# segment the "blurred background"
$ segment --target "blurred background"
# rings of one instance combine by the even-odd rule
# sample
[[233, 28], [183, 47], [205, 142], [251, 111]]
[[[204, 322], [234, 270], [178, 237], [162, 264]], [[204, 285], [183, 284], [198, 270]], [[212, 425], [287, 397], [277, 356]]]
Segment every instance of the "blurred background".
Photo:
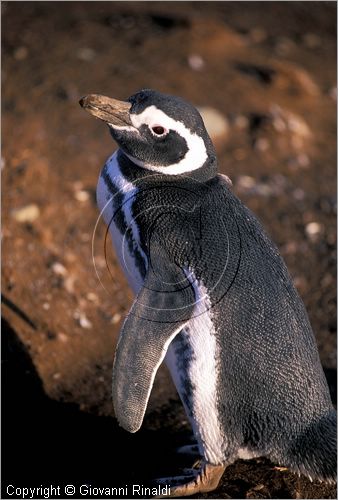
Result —
[[[133, 299], [112, 251], [108, 256], [112, 277], [108, 273], [104, 257], [104, 225], [99, 223], [95, 233], [93, 251], [101, 285], [92, 262], [92, 239], [98, 215], [94, 194], [100, 169], [116, 147], [103, 123], [87, 115], [77, 103], [81, 96], [95, 92], [123, 100], [143, 87], [182, 96], [200, 108], [217, 149], [220, 171], [232, 179], [234, 192], [255, 212], [279, 247], [310, 316], [333, 399], [336, 400], [336, 2], [253, 2], [2, 2], [2, 267], [4, 443], [7, 458], [3, 478], [18, 483], [70, 480], [87, 481], [96, 484], [134, 481], [178, 471], [172, 448], [189, 438], [189, 427], [175, 391], [164, 367], [159, 371], [142, 431], [132, 436], [119, 429], [113, 417], [111, 398], [111, 372], [118, 331]], [[291, 473], [276, 471], [263, 460], [235, 463], [227, 472], [218, 491], [200, 498], [335, 498], [334, 488], [295, 479]], [[143, 459], [145, 448], [151, 457]]]

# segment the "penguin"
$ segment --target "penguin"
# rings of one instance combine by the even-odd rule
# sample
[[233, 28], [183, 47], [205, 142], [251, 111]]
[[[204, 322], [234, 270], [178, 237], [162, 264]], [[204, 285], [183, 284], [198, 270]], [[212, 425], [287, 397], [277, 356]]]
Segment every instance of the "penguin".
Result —
[[201, 460], [190, 476], [167, 479], [171, 487], [171, 496], [179, 497], [215, 490], [225, 469], [236, 460], [263, 457], [311, 479], [334, 481], [336, 476], [336, 415], [320, 361], [315, 339], [305, 308], [293, 284], [285, 264], [276, 247], [254, 215], [233, 193], [228, 179], [218, 173], [216, 153], [199, 112], [185, 100], [145, 88], [123, 101], [95, 94], [85, 96], [79, 102], [84, 109], [107, 124], [118, 149], [107, 161], [101, 172], [97, 189], [98, 207], [107, 224], [120, 262], [135, 294], [135, 300], [122, 326], [114, 358], [112, 392], [115, 414], [121, 426], [129, 432], [136, 432], [141, 426], [157, 370], [163, 361], [167, 364], [195, 436]]

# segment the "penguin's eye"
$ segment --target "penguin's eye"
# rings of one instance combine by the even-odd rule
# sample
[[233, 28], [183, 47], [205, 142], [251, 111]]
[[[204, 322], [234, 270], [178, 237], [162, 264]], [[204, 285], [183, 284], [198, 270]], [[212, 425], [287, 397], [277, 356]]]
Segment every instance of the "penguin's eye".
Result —
[[152, 132], [157, 136], [162, 136], [166, 134], [167, 132], [167, 130], [163, 127], [158, 125], [151, 127]]

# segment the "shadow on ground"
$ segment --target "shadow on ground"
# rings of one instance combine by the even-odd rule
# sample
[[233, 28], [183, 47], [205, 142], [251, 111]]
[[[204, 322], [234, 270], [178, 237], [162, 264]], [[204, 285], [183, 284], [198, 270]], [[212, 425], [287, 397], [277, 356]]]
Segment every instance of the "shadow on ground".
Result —
[[[176, 447], [187, 443], [191, 437], [188, 431], [172, 428], [170, 433], [167, 428], [152, 430], [142, 429], [134, 435], [123, 431], [112, 417], [96, 416], [82, 412], [77, 405], [54, 401], [45, 394], [39, 377], [25, 348], [4, 319], [2, 326], [3, 377], [2, 384], [3, 397], [6, 402], [3, 412], [3, 445], [6, 452], [6, 459], [3, 464], [2, 498], [10, 498], [6, 491], [8, 485], [31, 487], [56, 485], [63, 489], [66, 485], [73, 484], [77, 492], [86, 485], [92, 487], [124, 488], [116, 495], [105, 495], [104, 498], [140, 498], [139, 494], [132, 495], [133, 485], [153, 487], [152, 478], [180, 473], [180, 467], [191, 465], [175, 453]], [[333, 498], [335, 488], [310, 482], [303, 478], [299, 478], [288, 472], [280, 472], [268, 461], [263, 458], [250, 461], [238, 461], [228, 468], [217, 491], [209, 494], [194, 496], [198, 498]], [[336, 370], [326, 370], [326, 374], [335, 404], [336, 400], [335, 384]], [[161, 418], [170, 421], [171, 413], [181, 410], [173, 400], [169, 408], [161, 410]], [[152, 415], [149, 419], [158, 420], [158, 415]], [[98, 497], [89, 493], [86, 498]], [[43, 498], [42, 494], [34, 498]], [[142, 498], [149, 497], [143, 494]]]

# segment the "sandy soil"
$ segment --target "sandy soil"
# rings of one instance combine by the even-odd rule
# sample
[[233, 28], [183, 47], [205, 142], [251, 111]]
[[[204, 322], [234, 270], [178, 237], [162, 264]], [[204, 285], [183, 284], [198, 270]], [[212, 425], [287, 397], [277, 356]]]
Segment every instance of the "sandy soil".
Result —
[[[92, 260], [92, 237], [98, 214], [95, 201], [95, 189], [100, 167], [116, 147], [102, 123], [86, 115], [77, 103], [81, 95], [99, 93], [122, 99], [145, 87], [183, 96], [198, 106], [211, 106], [226, 116], [228, 133], [216, 143], [220, 170], [232, 179], [234, 191], [256, 213], [278, 245], [307, 308], [315, 332], [322, 361], [334, 401], [336, 397], [336, 86], [336, 5], [332, 2], [2, 2], [3, 95], [2, 206], [3, 211], [2, 312], [3, 316], [4, 452], [3, 487], [11, 481], [23, 485], [87, 483], [112, 487], [180, 471], [178, 467], [190, 465], [174, 454], [175, 447], [188, 441], [191, 433], [182, 408], [165, 368], [160, 368], [142, 430], [130, 436], [115, 424], [110, 394], [112, 361], [120, 325], [133, 299], [112, 251], [108, 256], [112, 276], [107, 272], [103, 248], [105, 227], [99, 222], [94, 239], [95, 264], [104, 289], [96, 275]], [[300, 479], [264, 460], [240, 461], [228, 468], [217, 491], [198, 498], [336, 498], [335, 487]]]

